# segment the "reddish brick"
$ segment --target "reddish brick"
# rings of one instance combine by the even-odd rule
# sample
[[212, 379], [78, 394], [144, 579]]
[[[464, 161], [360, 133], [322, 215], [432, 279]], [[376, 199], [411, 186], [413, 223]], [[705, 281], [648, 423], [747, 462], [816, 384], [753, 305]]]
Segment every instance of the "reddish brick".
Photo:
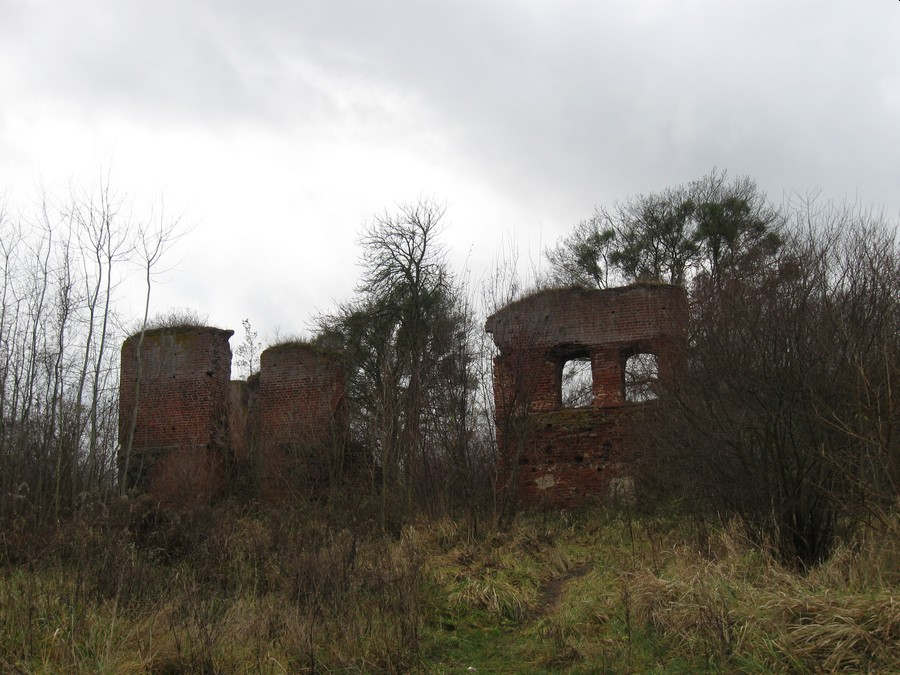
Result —
[[232, 353], [227, 342], [233, 331], [204, 327], [179, 329], [158, 329], [145, 332], [141, 349], [141, 386], [137, 391], [137, 349], [139, 335], [132, 336], [123, 343], [121, 357], [119, 434], [120, 438], [120, 470], [124, 471], [124, 452], [133, 412], [137, 408], [136, 425], [128, 471], [130, 484], [149, 491], [164, 501], [191, 503], [208, 501], [222, 488], [229, 439], [227, 398]]
[[289, 343], [266, 349], [261, 356], [258, 400], [259, 454], [260, 484], [262, 496], [272, 499], [283, 499], [299, 489], [306, 492], [326, 482], [333, 467], [329, 453], [333, 449], [332, 436], [343, 426], [344, 372], [340, 358], [334, 354], [304, 343]]
[[[657, 356], [660, 383], [672, 380], [683, 366], [687, 321], [687, 299], [683, 288], [668, 285], [637, 284], [626, 287], [598, 290], [572, 288], [543, 291], [513, 303], [488, 318], [486, 327], [501, 352], [494, 360], [495, 411], [503, 480], [514, 489], [522, 502], [574, 506], [590, 496], [606, 496], [628, 482], [639, 451], [629, 439], [635, 411], [643, 404], [625, 403], [624, 366], [630, 354], [651, 353]], [[593, 382], [593, 403], [588, 407], [562, 409], [561, 375], [564, 362], [575, 357], [590, 357]]]
[[232, 380], [229, 385], [228, 413], [229, 417], [229, 443], [232, 457], [236, 463], [249, 463], [252, 458], [252, 436], [253, 420], [256, 416], [258, 387], [258, 377], [252, 377], [249, 381], [241, 380]]

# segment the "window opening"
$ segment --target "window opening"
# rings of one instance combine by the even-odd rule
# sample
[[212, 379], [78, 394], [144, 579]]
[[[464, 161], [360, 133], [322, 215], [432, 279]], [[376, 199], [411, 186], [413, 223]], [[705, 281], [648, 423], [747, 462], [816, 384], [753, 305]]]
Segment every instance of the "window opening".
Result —
[[656, 355], [649, 353], [639, 353], [628, 357], [625, 366], [625, 399], [629, 402], [642, 402], [659, 398], [657, 391], [659, 369]]
[[593, 400], [593, 377], [590, 357], [578, 357], [565, 361], [562, 368], [561, 383], [561, 401], [563, 407], [580, 407], [592, 405]]

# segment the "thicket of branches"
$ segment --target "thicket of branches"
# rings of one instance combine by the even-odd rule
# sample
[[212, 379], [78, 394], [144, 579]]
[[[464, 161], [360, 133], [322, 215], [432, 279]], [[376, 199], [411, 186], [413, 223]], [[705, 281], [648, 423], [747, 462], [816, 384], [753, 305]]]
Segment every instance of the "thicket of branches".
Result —
[[[120, 488], [118, 480], [119, 441], [118, 396], [120, 347], [125, 333], [148, 328], [151, 285], [157, 268], [176, 231], [161, 212], [138, 221], [107, 183], [90, 194], [73, 194], [59, 202], [46, 195], [37, 209], [14, 215], [0, 208], [0, 523], [16, 516], [36, 523], [62, 519], [87, 505], [103, 502]], [[144, 283], [144, 314], [138, 322], [120, 315], [117, 295], [120, 285], [131, 275], [138, 275]]]
[[132, 253], [132, 232], [107, 188], [87, 199], [73, 198], [60, 208], [45, 201], [33, 219], [0, 212], [0, 442], [0, 521], [13, 514], [26, 513], [39, 519], [64, 516], [90, 496], [103, 496], [115, 486], [115, 452], [117, 444], [119, 323], [115, 311], [115, 293]]
[[863, 523], [884, 522], [898, 495], [897, 383], [900, 360], [897, 305], [900, 271], [896, 230], [864, 211], [807, 206], [789, 213], [780, 249], [761, 260], [751, 257], [714, 278], [701, 276], [693, 283], [689, 371], [684, 379], [675, 383], [655, 433], [659, 456], [680, 472], [688, 498], [726, 513], [737, 514], [758, 541], [770, 543], [784, 561], [808, 566], [826, 558], [841, 535]]

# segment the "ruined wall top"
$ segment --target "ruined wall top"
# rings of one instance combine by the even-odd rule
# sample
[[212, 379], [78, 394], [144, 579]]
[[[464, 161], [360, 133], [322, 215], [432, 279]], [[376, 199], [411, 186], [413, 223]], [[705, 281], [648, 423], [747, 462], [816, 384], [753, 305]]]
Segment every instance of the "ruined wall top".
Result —
[[341, 363], [341, 355], [313, 344], [298, 341], [284, 343], [270, 347], [263, 351], [260, 358], [261, 375], [263, 380], [271, 379], [277, 372], [279, 376], [286, 376], [307, 375], [324, 370], [330, 371], [340, 367]]
[[544, 290], [509, 304], [488, 318], [485, 327], [502, 351], [513, 349], [549, 348], [568, 345], [590, 347], [639, 342], [667, 337], [681, 338], [685, 335], [687, 323], [687, 298], [683, 287], [665, 284], [637, 283], [629, 286], [606, 289], [588, 289], [575, 287]]
[[[164, 327], [145, 330], [142, 343], [139, 332], [130, 336], [123, 342], [121, 350], [121, 370], [123, 385], [129, 393], [137, 374], [137, 351], [140, 343], [142, 379], [146, 381], [166, 380], [171, 381], [211, 376], [211, 370], [216, 371], [216, 377], [227, 383], [230, 373], [231, 354], [229, 340], [234, 331], [204, 326]], [[143, 391], [142, 398], [152, 394], [147, 391]]]
[[[119, 457], [122, 476], [129, 485], [148, 489], [160, 499], [174, 503], [194, 503], [210, 499], [223, 485], [225, 452], [228, 441], [227, 398], [232, 357], [228, 341], [233, 331], [201, 326], [157, 328], [145, 331], [138, 362], [140, 333], [130, 336], [123, 344], [121, 354], [119, 437], [122, 450]], [[131, 454], [125, 454], [132, 420], [134, 424]]]
[[[144, 340], [146, 341], [165, 336], [188, 339], [192, 337], [204, 336], [217, 337], [228, 339], [234, 334], [234, 330], [205, 326], [175, 326], [173, 327], [165, 327], [149, 328], [144, 331]], [[122, 345], [136, 343], [140, 338], [141, 333], [138, 331], [125, 339]]]

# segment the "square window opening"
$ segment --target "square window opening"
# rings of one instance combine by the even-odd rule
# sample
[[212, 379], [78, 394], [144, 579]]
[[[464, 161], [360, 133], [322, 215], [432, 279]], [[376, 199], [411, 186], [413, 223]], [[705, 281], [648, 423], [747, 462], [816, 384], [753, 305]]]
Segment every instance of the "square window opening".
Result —
[[651, 353], [637, 353], [628, 357], [625, 364], [625, 401], [637, 403], [658, 399], [658, 380], [659, 374], [658, 361], [656, 355]]
[[593, 375], [590, 357], [585, 356], [568, 359], [563, 363], [561, 377], [561, 405], [566, 408], [590, 406], [593, 401]]

